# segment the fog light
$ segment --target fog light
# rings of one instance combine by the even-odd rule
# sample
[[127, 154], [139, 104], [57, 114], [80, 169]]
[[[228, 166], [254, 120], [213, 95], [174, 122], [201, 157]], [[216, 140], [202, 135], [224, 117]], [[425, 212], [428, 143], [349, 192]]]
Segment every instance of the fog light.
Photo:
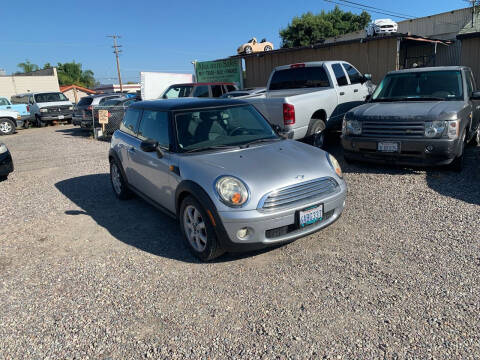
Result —
[[241, 240], [244, 240], [248, 238], [250, 234], [250, 232], [248, 228], [243, 228], [237, 231], [237, 238]]
[[426, 152], [432, 152], [434, 148], [432, 145], [427, 145], [426, 148]]

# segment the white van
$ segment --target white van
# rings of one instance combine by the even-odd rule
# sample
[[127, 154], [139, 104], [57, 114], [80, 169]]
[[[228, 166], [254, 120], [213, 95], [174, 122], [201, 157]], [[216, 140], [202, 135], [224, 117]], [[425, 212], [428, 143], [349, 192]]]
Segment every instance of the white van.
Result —
[[53, 121], [66, 121], [71, 124], [73, 111], [73, 105], [62, 92], [43, 92], [41, 93], [29, 93], [12, 96], [12, 103], [27, 103], [30, 107], [31, 121], [37, 126], [42, 127]]

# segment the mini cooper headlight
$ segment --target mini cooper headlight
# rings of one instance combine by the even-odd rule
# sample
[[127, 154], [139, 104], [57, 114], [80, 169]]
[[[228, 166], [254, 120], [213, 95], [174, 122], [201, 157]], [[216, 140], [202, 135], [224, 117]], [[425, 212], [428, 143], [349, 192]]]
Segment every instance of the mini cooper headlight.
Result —
[[231, 176], [222, 176], [216, 180], [215, 187], [216, 191], [219, 196], [220, 200], [228, 206], [233, 207], [239, 207], [246, 203], [248, 199], [249, 195], [246, 185], [239, 179]]
[[330, 165], [337, 175], [341, 178], [343, 178], [343, 173], [339, 164], [335, 157], [330, 154], [327, 153], [327, 159]]

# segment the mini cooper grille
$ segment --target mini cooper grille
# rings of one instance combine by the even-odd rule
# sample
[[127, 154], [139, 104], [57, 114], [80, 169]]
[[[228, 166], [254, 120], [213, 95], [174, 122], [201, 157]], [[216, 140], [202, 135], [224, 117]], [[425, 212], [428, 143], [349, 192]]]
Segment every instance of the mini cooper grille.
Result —
[[336, 188], [338, 187], [338, 183], [331, 177], [326, 177], [283, 188], [274, 191], [266, 195], [260, 202], [259, 207], [265, 210], [272, 210], [290, 206], [295, 204], [295, 203], [322, 196], [335, 192]]
[[424, 122], [411, 122], [383, 121], [365, 121], [362, 125], [362, 135], [367, 136], [398, 137], [424, 137]]

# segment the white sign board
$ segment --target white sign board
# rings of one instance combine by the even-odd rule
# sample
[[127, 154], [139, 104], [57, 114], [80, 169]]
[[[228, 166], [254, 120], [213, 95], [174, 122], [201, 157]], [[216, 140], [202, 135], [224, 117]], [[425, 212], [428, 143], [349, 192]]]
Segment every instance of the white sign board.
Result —
[[141, 94], [142, 100], [149, 100], [158, 99], [170, 85], [184, 83], [193, 83], [193, 75], [191, 74], [170, 73], [152, 72], [140, 72], [141, 84]]

